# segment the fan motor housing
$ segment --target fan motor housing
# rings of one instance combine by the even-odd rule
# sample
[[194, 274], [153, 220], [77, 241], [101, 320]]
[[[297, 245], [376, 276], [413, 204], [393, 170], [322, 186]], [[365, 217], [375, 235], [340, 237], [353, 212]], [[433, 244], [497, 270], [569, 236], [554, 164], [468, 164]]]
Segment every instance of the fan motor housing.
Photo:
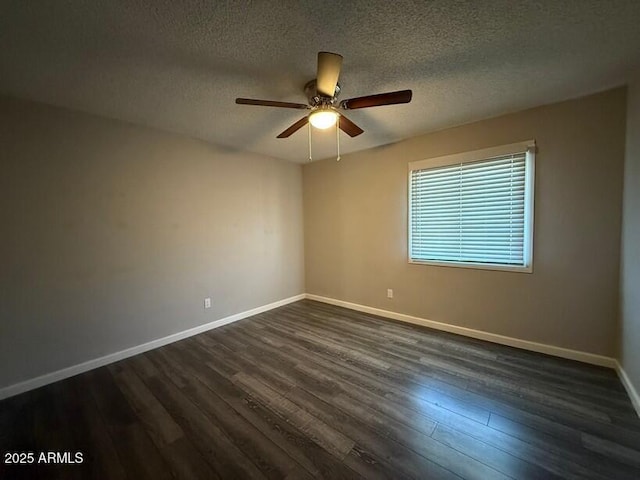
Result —
[[337, 100], [341, 89], [340, 84], [336, 84], [335, 92], [333, 97], [327, 97], [322, 95], [317, 92], [317, 83], [316, 79], [310, 81], [305, 85], [304, 90], [305, 94], [307, 97], [309, 104], [313, 107], [324, 105], [333, 105], [338, 103]]

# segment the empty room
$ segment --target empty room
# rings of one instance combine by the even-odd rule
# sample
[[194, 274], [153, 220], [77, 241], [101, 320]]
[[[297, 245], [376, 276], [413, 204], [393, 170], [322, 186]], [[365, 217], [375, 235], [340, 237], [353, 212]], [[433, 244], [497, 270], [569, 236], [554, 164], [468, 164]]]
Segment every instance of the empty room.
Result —
[[636, 0], [434, 1], [304, 1], [0, 0], [0, 479], [549, 479], [638, 480], [640, 471], [640, 3]]

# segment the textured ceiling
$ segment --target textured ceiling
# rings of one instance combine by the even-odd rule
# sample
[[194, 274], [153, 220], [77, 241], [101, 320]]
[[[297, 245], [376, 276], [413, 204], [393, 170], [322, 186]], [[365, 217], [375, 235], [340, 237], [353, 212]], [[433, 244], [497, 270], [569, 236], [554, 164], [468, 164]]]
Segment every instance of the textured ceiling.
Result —
[[[302, 1], [88, 0], [50, 1], [0, 0], [0, 93], [76, 109], [196, 137], [235, 150], [246, 150], [300, 162], [306, 161], [308, 149], [306, 128], [286, 140], [274, 137], [303, 115], [303, 111], [235, 105], [236, 96], [304, 102], [303, 84], [315, 77], [317, 51], [336, 51], [344, 56], [341, 99], [407, 88], [414, 90], [413, 103], [354, 111], [347, 115], [366, 131], [355, 139], [341, 135], [341, 151], [345, 153], [388, 143], [429, 131], [584, 94], [623, 84], [630, 73], [640, 65], [640, 1], [597, 0], [478, 1]], [[315, 135], [314, 158], [330, 157], [335, 153], [335, 132]]]

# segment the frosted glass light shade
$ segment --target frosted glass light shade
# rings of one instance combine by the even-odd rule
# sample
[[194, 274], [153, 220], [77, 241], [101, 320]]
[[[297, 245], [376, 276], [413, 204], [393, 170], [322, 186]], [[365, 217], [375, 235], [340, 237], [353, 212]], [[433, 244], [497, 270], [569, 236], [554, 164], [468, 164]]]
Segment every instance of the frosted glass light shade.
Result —
[[326, 129], [336, 124], [338, 115], [336, 112], [329, 110], [317, 110], [319, 111], [312, 112], [309, 117], [309, 120], [312, 126], [319, 129]]

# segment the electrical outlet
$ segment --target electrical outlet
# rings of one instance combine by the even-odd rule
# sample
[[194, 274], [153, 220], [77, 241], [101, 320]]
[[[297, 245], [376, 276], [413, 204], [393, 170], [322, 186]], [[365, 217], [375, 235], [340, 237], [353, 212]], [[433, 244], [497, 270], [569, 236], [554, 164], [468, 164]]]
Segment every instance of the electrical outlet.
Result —
[[206, 309], [211, 308], [211, 299], [212, 298], [208, 297], [204, 299], [204, 308]]
[[392, 299], [393, 297], [393, 289], [387, 289], [387, 298]]

